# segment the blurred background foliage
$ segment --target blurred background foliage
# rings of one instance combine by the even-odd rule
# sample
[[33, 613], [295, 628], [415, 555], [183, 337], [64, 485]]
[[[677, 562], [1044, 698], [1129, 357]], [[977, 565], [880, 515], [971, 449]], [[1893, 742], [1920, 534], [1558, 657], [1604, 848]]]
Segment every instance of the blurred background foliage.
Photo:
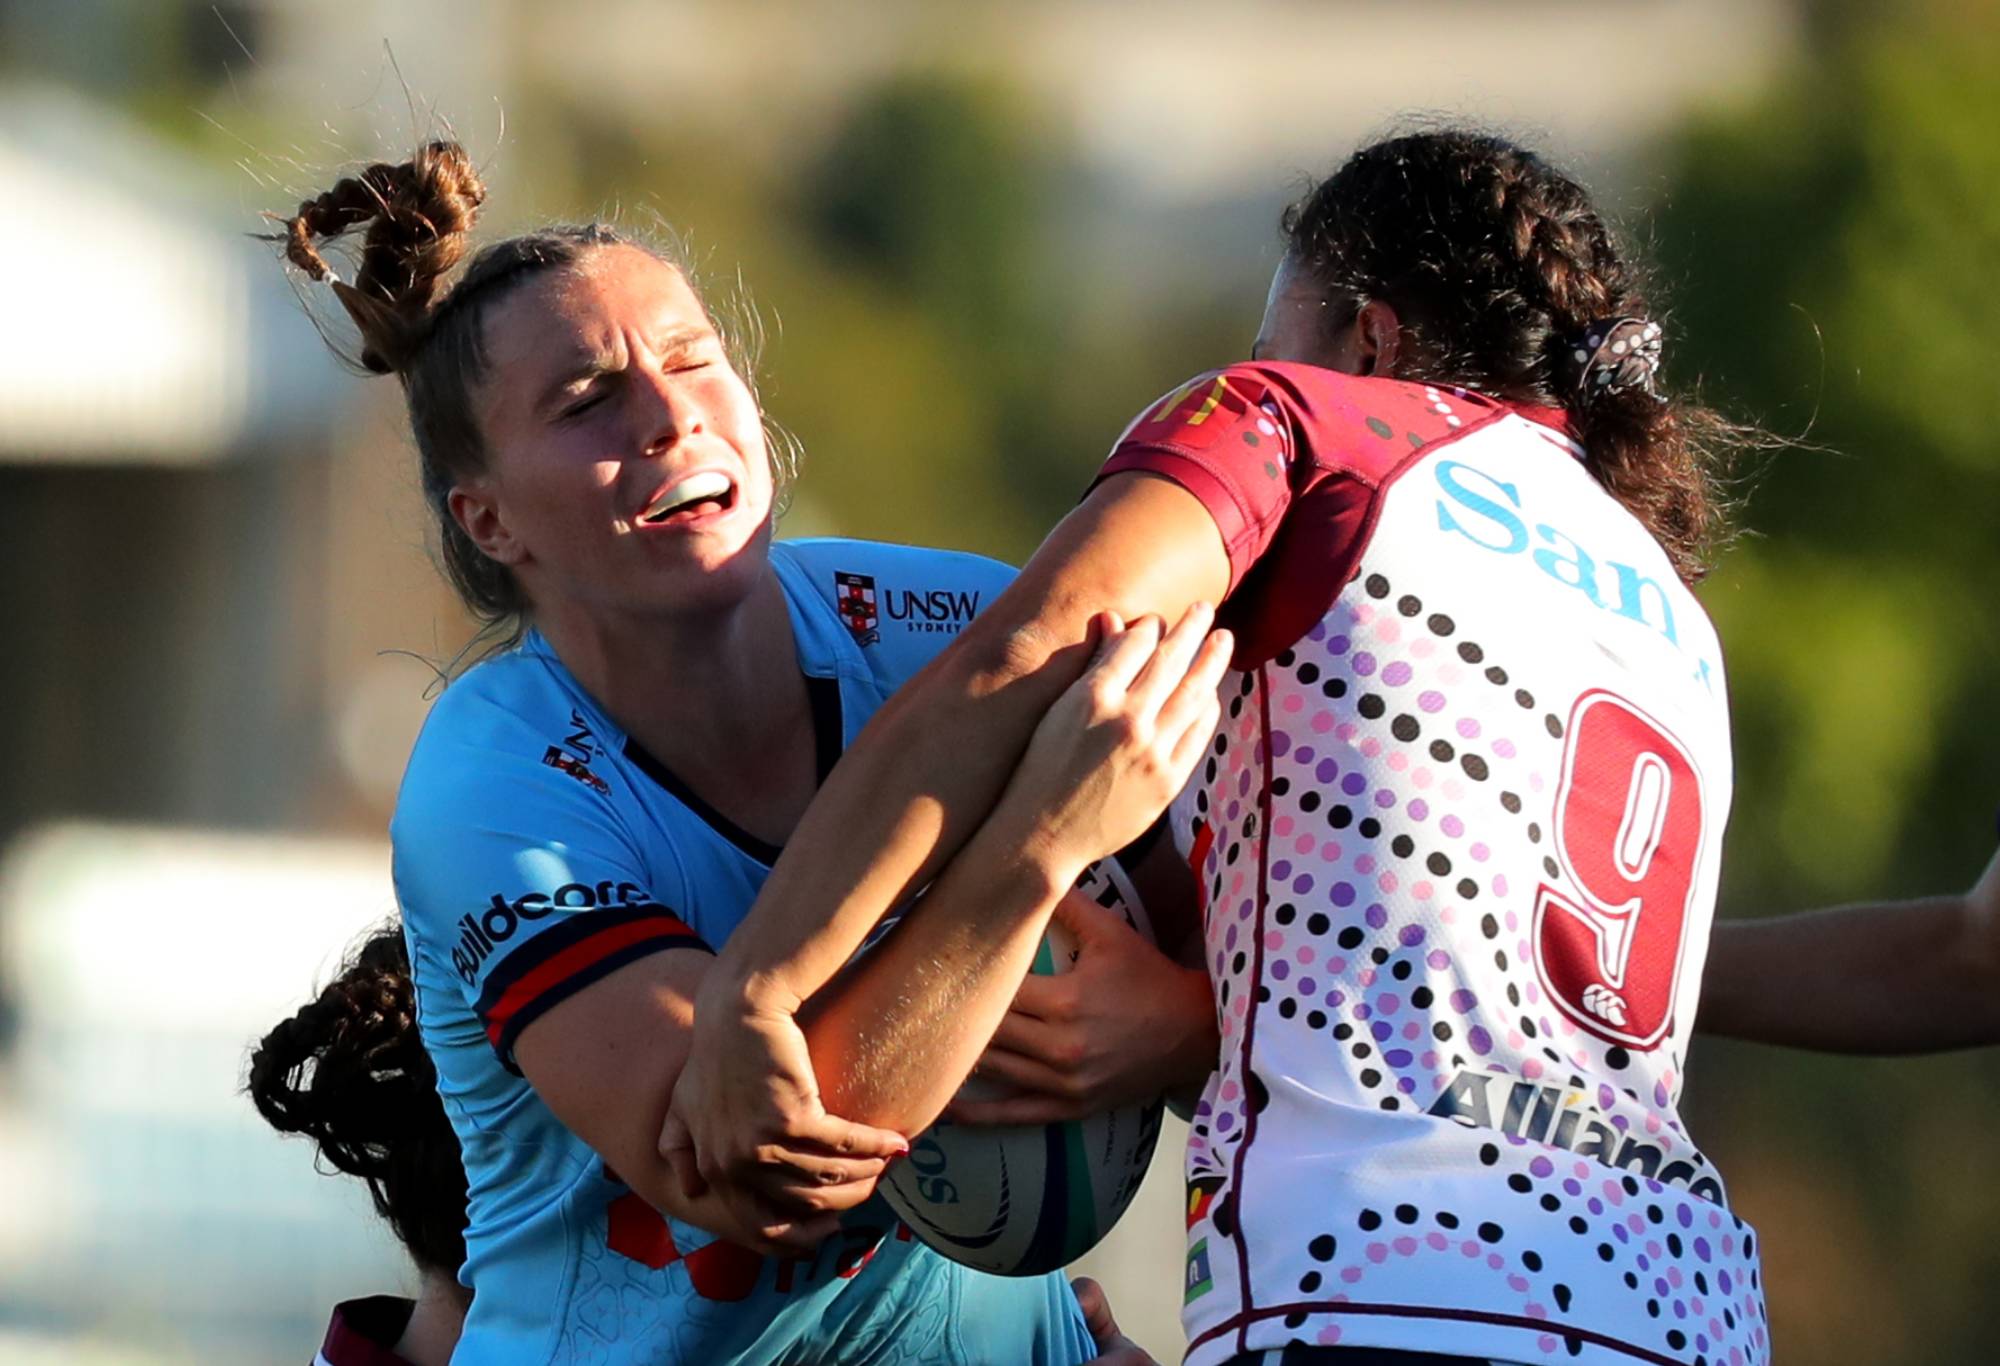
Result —
[[[1674, 374], [1703, 377], [1709, 397], [1800, 445], [1746, 462], [1740, 473], [1744, 535], [1702, 592], [1723, 637], [1731, 674], [1737, 789], [1723, 872], [1723, 915], [1758, 915], [1817, 903], [1948, 890], [1969, 882], [1992, 851], [2000, 792], [2000, 621], [2000, 445], [1991, 420], [2000, 327], [2000, 8], [1930, 3], [1912, 7], [1833, 6], [1818, 17], [1812, 54], [1753, 104], [1700, 118], [1668, 148], [1652, 230], [1676, 306]], [[1987, 1296], [2000, 1267], [2000, 1185], [1990, 1164], [2000, 1073], [1991, 1052], [1922, 1060], [1836, 1061], [1709, 1044], [1693, 1070], [1698, 1118], [1743, 1210], [1763, 1228], [1781, 1361], [1978, 1361], [1991, 1359], [1995, 1314]]]
[[[1671, 310], [1669, 376], [1795, 444], [1745, 458], [1736, 475], [1744, 533], [1703, 588], [1728, 657], [1738, 762], [1721, 914], [1741, 916], [1967, 885], [1992, 849], [2000, 794], [2000, 638], [1991, 607], [2000, 580], [2000, 449], [1991, 417], [2000, 352], [2000, 7], [1971, 0], [1926, 0], [1889, 9], [1852, 1], [1802, 7], [1796, 45], [1754, 93], [1704, 107], [1610, 164], [1605, 190], [1660, 265]], [[1078, 495], [1125, 420], [1180, 377], [1247, 353], [1276, 251], [1276, 212], [1296, 185], [1281, 182], [1171, 223], [1141, 198], [1107, 191], [1077, 151], [1077, 131], [996, 66], [936, 61], [888, 71], [855, 98], [760, 143], [744, 134], [753, 112], [698, 102], [649, 121], [530, 69], [511, 101], [504, 141], [468, 125], [482, 110], [446, 109], [494, 170], [490, 232], [594, 212], [671, 227], [692, 242], [718, 297], [746, 281], [769, 333], [761, 395], [809, 453], [787, 530], [927, 541], [1021, 559]], [[2000, 1272], [2000, 1184], [1992, 1170], [2000, 1068], [1992, 1054], [1854, 1062], [1703, 1043], [1690, 1108], [1740, 1207], [1762, 1230], [1779, 1361], [1990, 1363], [1996, 1318], [1987, 1288]], [[258, 182], [244, 202], [282, 210], [346, 158], [386, 155], [429, 127], [403, 120], [393, 77], [373, 97], [385, 147], [303, 137], [317, 95], [222, 100], [260, 7], [155, 7], [134, 2], [93, 7], [127, 25], [86, 64], [37, 59], [35, 73], [94, 91], [177, 143]], [[0, 5], [16, 40], [0, 71], [22, 78], [25, 52], [60, 53], [73, 15]], [[380, 797], [314, 805], [317, 825], [377, 833]], [[370, 443], [394, 442], [395, 421], [379, 416], [354, 428]], [[1312, 172], [1331, 168], [1354, 140], [1330, 136]], [[432, 642], [371, 638], [370, 650]]]

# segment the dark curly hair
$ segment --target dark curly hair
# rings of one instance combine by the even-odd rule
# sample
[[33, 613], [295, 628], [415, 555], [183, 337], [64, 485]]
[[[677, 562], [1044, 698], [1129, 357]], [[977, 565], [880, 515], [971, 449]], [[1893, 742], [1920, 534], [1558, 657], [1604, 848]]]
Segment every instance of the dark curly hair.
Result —
[[1644, 271], [1622, 247], [1584, 189], [1535, 153], [1497, 135], [1463, 128], [1400, 134], [1364, 147], [1283, 213], [1281, 225], [1289, 256], [1325, 294], [1328, 331], [1346, 328], [1370, 299], [1395, 308], [1403, 334], [1394, 377], [1462, 387], [1504, 399], [1566, 409], [1595, 478], [1646, 526], [1690, 585], [1702, 577], [1728, 529], [1718, 478], [1730, 446], [1761, 443], [1758, 432], [1646, 385], [1605, 393], [1581, 384], [1574, 355], [1590, 324], [1650, 315]]
[[316, 998], [270, 1030], [252, 1052], [245, 1089], [261, 1114], [278, 1132], [309, 1135], [326, 1164], [366, 1181], [375, 1207], [421, 1268], [455, 1273], [466, 1257], [467, 1185], [459, 1145], [437, 1093], [435, 1069], [418, 1033], [414, 984], [400, 925], [391, 921], [368, 938]]

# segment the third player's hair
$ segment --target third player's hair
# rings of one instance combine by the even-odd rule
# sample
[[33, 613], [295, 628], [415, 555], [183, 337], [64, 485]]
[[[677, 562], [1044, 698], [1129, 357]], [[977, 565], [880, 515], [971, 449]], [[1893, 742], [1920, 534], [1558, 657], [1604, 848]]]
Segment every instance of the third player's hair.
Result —
[[1574, 357], [1591, 325], [1649, 316], [1645, 279], [1637, 260], [1621, 247], [1583, 188], [1535, 153], [1495, 135], [1447, 128], [1392, 137], [1362, 148], [1290, 208], [1281, 219], [1289, 256], [1326, 292], [1328, 331], [1346, 327], [1369, 300], [1382, 300], [1397, 310], [1403, 346], [1393, 375], [1567, 410], [1593, 476], [1648, 528], [1685, 582], [1699, 581], [1727, 526], [1716, 477], [1726, 448], [1759, 435], [1648, 384], [1608, 391], [1585, 384]]
[[375, 1206], [422, 1269], [455, 1274], [465, 1257], [468, 1188], [459, 1145], [436, 1089], [436, 1074], [417, 1027], [415, 991], [401, 928], [392, 922], [372, 935], [317, 997], [266, 1033], [252, 1054], [246, 1089], [260, 1113], [277, 1131], [310, 1136], [327, 1164], [366, 1181]]

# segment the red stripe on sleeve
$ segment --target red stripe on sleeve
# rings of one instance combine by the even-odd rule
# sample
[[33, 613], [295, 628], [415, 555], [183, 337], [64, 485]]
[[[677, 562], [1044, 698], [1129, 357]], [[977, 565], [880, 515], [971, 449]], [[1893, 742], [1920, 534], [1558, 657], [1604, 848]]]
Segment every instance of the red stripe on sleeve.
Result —
[[657, 938], [699, 940], [691, 929], [675, 917], [663, 915], [615, 924], [561, 951], [508, 987], [486, 1016], [486, 1032], [497, 1050], [511, 1017], [549, 989], [611, 955], [640, 942]]

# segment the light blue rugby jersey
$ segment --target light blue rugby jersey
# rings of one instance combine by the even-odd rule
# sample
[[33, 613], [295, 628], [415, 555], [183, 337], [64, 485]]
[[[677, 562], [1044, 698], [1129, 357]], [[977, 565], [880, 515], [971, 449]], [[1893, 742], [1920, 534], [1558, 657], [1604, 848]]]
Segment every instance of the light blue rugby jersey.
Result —
[[[470, 1180], [468, 1256], [460, 1278], [476, 1292], [455, 1363], [573, 1363], [1070, 1363], [1095, 1356], [1074, 1299], [1061, 1275], [1016, 1280], [986, 1276], [947, 1261], [913, 1239], [878, 1196], [845, 1217], [842, 1231], [806, 1260], [765, 1259], [656, 1212], [608, 1173], [598, 1156], [557, 1121], [514, 1068], [511, 1047], [521, 1028], [566, 996], [649, 952], [698, 951], [723, 942], [747, 912], [777, 852], [727, 823], [628, 739], [536, 634], [516, 649], [467, 671], [435, 703], [408, 766], [392, 827], [395, 879], [418, 990], [420, 1022]], [[843, 540], [808, 540], [773, 545], [819, 730], [822, 773], [892, 691], [938, 652], [1012, 577], [1006, 565], [961, 553]]]

